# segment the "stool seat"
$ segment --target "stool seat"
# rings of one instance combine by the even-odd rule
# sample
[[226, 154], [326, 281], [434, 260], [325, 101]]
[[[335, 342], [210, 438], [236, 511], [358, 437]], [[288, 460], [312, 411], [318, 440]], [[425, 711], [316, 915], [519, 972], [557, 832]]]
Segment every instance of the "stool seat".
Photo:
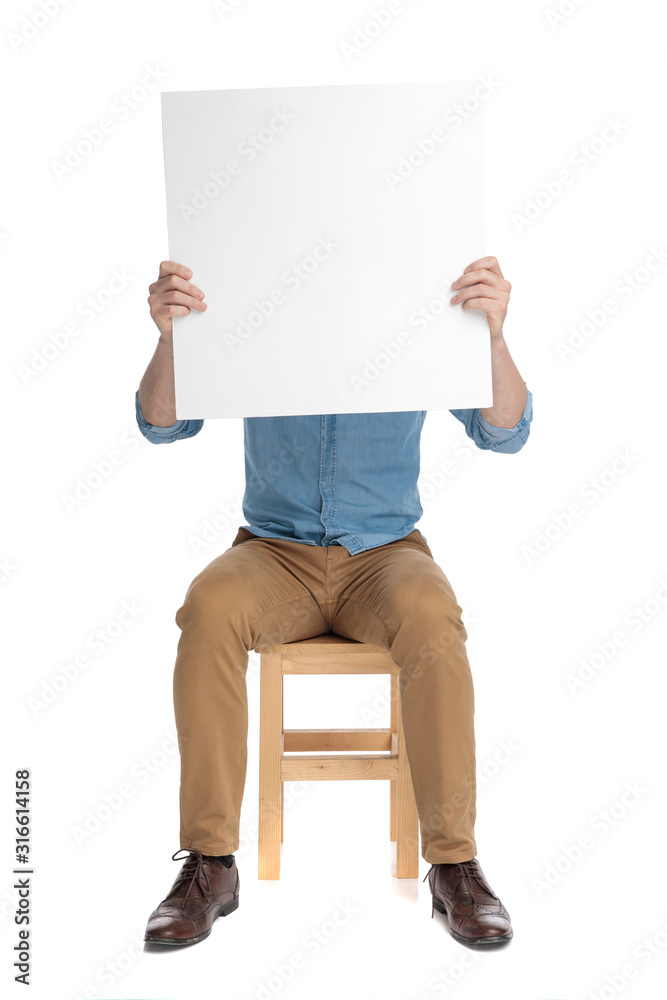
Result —
[[[400, 669], [383, 646], [355, 641], [335, 633], [324, 634], [295, 642], [258, 645], [255, 650], [260, 654], [260, 753], [259, 776], [259, 879], [280, 879], [280, 847], [284, 833], [284, 781], [385, 779], [390, 781], [390, 840], [396, 841], [396, 874], [398, 878], [418, 878], [418, 816], [401, 722], [398, 680]], [[321, 729], [285, 729], [283, 723], [283, 675], [288, 674], [356, 674], [387, 673], [391, 674], [391, 725], [387, 728]], [[344, 754], [333, 751], [352, 751]]]

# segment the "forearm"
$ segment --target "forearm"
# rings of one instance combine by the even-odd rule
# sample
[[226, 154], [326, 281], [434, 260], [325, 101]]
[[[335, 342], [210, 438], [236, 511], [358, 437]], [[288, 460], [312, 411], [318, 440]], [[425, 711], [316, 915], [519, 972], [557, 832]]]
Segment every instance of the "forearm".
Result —
[[153, 356], [139, 385], [139, 402], [146, 421], [156, 426], [169, 426], [176, 421], [173, 346], [171, 342], [160, 337]]
[[492, 384], [493, 406], [480, 409], [480, 414], [490, 424], [498, 427], [513, 428], [522, 417], [527, 401], [527, 387], [510, 355], [508, 345], [500, 332], [491, 338]]

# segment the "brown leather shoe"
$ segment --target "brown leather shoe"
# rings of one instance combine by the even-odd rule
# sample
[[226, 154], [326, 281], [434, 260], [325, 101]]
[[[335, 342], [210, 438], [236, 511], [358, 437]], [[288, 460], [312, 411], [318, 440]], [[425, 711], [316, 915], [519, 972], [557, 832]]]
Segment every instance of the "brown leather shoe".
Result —
[[[167, 896], [150, 915], [143, 941], [169, 945], [185, 945], [197, 943], [207, 937], [217, 916], [225, 916], [237, 908], [239, 903], [239, 877], [235, 858], [230, 869], [214, 858], [204, 856], [197, 850], [191, 850]], [[178, 851], [172, 856], [172, 860], [178, 860]]]
[[478, 861], [474, 859], [465, 862], [433, 864], [424, 879], [429, 875], [429, 883], [433, 898], [432, 915], [435, 908], [447, 915], [451, 934], [458, 941], [465, 944], [493, 944], [510, 940], [513, 935], [509, 914], [486, 880]]

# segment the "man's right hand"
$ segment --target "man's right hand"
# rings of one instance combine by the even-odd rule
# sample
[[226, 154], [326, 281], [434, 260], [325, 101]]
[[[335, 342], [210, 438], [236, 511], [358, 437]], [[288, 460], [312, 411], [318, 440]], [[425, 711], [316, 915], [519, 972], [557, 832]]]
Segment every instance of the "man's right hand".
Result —
[[192, 275], [191, 270], [185, 266], [172, 261], [161, 261], [159, 269], [159, 278], [149, 286], [149, 295], [147, 300], [150, 306], [150, 314], [160, 333], [160, 339], [172, 344], [172, 317], [176, 315], [188, 315], [193, 307], [203, 312], [207, 309], [207, 304], [203, 302], [204, 292], [188, 280]]

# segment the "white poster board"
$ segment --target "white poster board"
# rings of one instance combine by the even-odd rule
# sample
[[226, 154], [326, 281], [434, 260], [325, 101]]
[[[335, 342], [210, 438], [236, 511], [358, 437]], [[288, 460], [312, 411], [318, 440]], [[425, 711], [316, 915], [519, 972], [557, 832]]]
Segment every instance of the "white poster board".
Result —
[[177, 419], [448, 409], [492, 405], [490, 336], [485, 313], [450, 304], [451, 284], [467, 264], [485, 255], [483, 122], [481, 105], [466, 118], [454, 113], [454, 106], [474, 90], [475, 81], [459, 81], [165, 92], [161, 93], [170, 258], [192, 269], [192, 282], [205, 291], [208, 310], [173, 318]]

